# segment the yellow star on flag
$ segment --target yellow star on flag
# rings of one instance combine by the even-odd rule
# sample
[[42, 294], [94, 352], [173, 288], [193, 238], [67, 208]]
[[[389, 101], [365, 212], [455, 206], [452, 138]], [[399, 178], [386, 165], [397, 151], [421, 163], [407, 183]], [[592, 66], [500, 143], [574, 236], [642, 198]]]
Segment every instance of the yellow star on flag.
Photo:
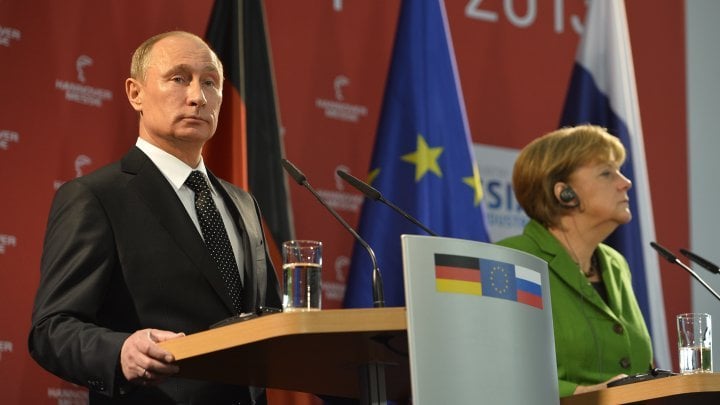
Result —
[[366, 182], [371, 185], [378, 176], [381, 170], [380, 168], [375, 168], [377, 169], [374, 169], [369, 173]]
[[437, 160], [443, 151], [443, 147], [429, 147], [423, 136], [418, 134], [416, 151], [402, 156], [402, 160], [416, 165], [415, 176], [415, 181], [417, 182], [429, 171], [435, 173], [438, 177], [442, 177], [442, 173], [438, 164]]
[[463, 182], [469, 186], [474, 190], [474, 206], [478, 206], [483, 196], [483, 192], [479, 170], [476, 164], [473, 164], [473, 177], [467, 177], [463, 178]]

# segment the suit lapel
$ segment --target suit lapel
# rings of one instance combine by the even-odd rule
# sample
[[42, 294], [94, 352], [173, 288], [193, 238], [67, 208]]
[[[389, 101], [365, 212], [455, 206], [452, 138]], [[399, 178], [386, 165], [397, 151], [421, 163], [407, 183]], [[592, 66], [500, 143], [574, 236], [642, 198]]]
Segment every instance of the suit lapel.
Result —
[[130, 191], [134, 191], [153, 213], [161, 225], [167, 232], [169, 237], [175, 240], [179, 248], [187, 257], [203, 274], [230, 312], [234, 312], [232, 302], [220, 274], [201, 237], [173, 188], [159, 170], [145, 154], [137, 148], [133, 148], [122, 160], [121, 167], [124, 172], [135, 175], [129, 186]]

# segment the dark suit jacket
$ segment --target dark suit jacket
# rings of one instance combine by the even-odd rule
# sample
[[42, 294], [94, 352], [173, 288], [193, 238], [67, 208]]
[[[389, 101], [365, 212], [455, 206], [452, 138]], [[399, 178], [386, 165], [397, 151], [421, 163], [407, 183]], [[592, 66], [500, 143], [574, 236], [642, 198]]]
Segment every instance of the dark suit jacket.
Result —
[[[248, 389], [173, 378], [158, 387], [129, 387], [120, 370], [119, 356], [122, 343], [134, 331], [145, 328], [155, 328], [189, 334], [204, 330], [214, 323], [233, 315], [232, 304], [220, 275], [200, 235], [170, 184], [148, 157], [134, 147], [122, 160], [65, 184], [57, 192], [51, 208], [41, 264], [41, 279], [34, 306], [29, 343], [30, 353], [41, 366], [64, 379], [90, 388], [91, 403], [184, 403], [201, 404], [245, 403], [249, 399]], [[249, 194], [209, 173], [209, 178], [222, 195], [231, 211], [241, 234], [245, 260], [244, 269], [243, 312], [253, 311], [260, 305], [280, 308], [281, 304], [278, 281], [267, 251], [256, 203]]]

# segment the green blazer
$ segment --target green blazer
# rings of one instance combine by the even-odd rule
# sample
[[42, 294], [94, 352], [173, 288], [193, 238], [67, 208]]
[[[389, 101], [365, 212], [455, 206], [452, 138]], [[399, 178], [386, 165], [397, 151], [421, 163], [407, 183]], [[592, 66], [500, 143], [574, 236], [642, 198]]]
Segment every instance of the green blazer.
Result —
[[652, 363], [652, 350], [650, 336], [632, 289], [631, 276], [627, 262], [621, 254], [607, 245], [600, 244], [598, 248], [602, 278], [607, 291], [608, 303], [604, 302], [599, 294], [580, 271], [577, 265], [558, 240], [538, 222], [531, 220], [525, 227], [523, 234], [502, 240], [498, 244], [535, 255], [548, 263], [560, 397], [572, 395], [577, 385], [591, 385], [603, 382], [620, 373], [630, 374], [646, 372]]

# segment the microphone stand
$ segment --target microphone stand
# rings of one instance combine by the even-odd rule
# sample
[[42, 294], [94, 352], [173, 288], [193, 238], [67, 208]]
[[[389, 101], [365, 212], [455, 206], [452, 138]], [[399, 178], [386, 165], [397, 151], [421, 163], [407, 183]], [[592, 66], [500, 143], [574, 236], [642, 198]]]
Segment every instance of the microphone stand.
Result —
[[703, 258], [696, 254], [685, 249], [680, 249], [680, 253], [684, 255], [685, 257], [703, 267], [711, 272], [715, 274], [720, 274], [720, 267], [706, 259]]
[[343, 179], [370, 199], [382, 202], [413, 223], [422, 229], [431, 236], [440, 236], [428, 228], [423, 224], [403, 210], [391, 202], [385, 199], [379, 191], [373, 187], [342, 170], [337, 170], [336, 173]]
[[677, 257], [668, 250], [660, 245], [654, 242], [650, 242], [650, 245], [663, 257], [671, 263], [677, 264], [687, 271], [690, 275], [698, 281], [710, 292], [714, 295], [716, 299], [720, 300], [720, 295], [713, 289], [700, 277], [688, 266], [680, 261]]
[[372, 280], [373, 306], [377, 308], [385, 306], [382, 277], [379, 269], [374, 251], [362, 237], [333, 209], [326, 203], [308, 182], [305, 175], [294, 165], [288, 159], [282, 159], [281, 162], [283, 166], [293, 179], [300, 185], [308, 189], [311, 193], [353, 236], [367, 251], [371, 259], [373, 267]]

